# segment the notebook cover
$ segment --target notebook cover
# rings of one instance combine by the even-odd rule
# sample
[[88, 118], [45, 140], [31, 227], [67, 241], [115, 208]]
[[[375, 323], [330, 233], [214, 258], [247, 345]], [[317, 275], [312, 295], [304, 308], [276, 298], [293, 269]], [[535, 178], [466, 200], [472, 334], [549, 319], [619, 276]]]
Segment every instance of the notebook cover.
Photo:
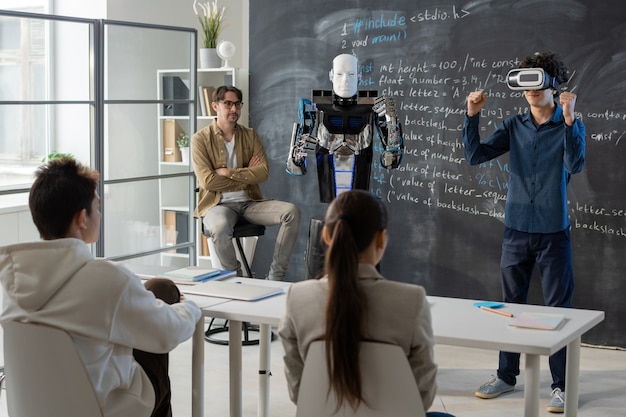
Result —
[[254, 301], [284, 293], [284, 287], [273, 287], [258, 285], [238, 283], [230, 281], [226, 282], [222, 281], [210, 281], [204, 283], [198, 284], [185, 290], [185, 293], [230, 299], [248, 301]]

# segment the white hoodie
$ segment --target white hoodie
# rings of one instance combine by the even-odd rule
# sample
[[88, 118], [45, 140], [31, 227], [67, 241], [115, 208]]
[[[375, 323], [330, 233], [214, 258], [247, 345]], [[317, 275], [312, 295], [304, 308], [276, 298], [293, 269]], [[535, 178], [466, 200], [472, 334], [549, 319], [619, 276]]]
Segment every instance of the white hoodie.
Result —
[[70, 333], [77, 351], [86, 367], [106, 417], [129, 416], [138, 417], [150, 415], [154, 407], [155, 395], [149, 379], [132, 355], [133, 348], [155, 353], [167, 353], [192, 336], [196, 323], [201, 317], [200, 309], [190, 300], [171, 305], [155, 298], [152, 292], [145, 289], [139, 278], [125, 268], [107, 261], [94, 258], [86, 244], [79, 239], [66, 238], [55, 240], [18, 244], [0, 248], [0, 283], [4, 291], [0, 322], [16, 320], [35, 322], [62, 328]]

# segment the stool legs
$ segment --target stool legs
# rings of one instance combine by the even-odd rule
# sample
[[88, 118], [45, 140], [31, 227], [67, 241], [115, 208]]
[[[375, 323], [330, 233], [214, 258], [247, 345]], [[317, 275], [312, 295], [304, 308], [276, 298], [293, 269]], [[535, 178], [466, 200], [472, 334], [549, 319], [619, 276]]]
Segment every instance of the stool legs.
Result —
[[253, 278], [253, 275], [248, 261], [246, 256], [245, 255], [244, 249], [241, 240], [242, 239], [238, 237], [236, 238], [235, 239], [236, 245], [240, 255], [244, 267], [248, 278]]

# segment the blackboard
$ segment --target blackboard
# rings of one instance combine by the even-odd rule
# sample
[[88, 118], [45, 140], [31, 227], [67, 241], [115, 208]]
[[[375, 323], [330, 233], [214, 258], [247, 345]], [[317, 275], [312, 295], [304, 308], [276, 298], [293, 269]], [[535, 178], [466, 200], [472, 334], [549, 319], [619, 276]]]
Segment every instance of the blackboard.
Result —
[[[504, 118], [527, 109], [522, 93], [508, 90], [503, 76], [525, 56], [537, 51], [553, 50], [561, 55], [573, 76], [568, 88], [578, 94], [576, 110], [587, 126], [587, 154], [585, 170], [571, 178], [569, 193], [576, 285], [574, 306], [606, 311], [606, 320], [582, 338], [592, 344], [626, 346], [626, 304], [622, 298], [626, 293], [626, 48], [625, 5], [623, 0], [558, 0], [537, 2], [533, 0], [456, 2], [393, 0], [336, 1], [256, 0], [250, 2], [250, 124], [261, 136], [271, 161], [270, 180], [262, 186], [267, 197], [297, 202], [303, 213], [301, 232], [287, 278], [295, 282], [303, 278], [309, 219], [323, 217], [327, 205], [319, 203], [315, 171], [303, 177], [291, 177], [283, 170], [300, 97], [310, 98], [312, 89], [331, 89], [328, 73], [334, 55], [353, 52], [359, 58], [362, 75], [360, 86], [394, 98], [403, 125], [406, 153], [400, 169], [388, 171], [375, 164], [370, 189], [384, 199], [390, 211], [390, 243], [380, 269], [390, 279], [423, 285], [431, 295], [501, 300], [499, 263], [507, 182], [508, 158], [502, 158], [471, 168], [464, 159], [461, 137], [466, 95], [473, 89], [483, 88], [490, 98], [481, 120], [483, 138]], [[266, 273], [271, 257], [276, 230], [268, 230], [265, 243], [258, 245], [254, 265], [259, 274]], [[542, 304], [541, 290], [535, 278], [531, 292], [531, 303]]]

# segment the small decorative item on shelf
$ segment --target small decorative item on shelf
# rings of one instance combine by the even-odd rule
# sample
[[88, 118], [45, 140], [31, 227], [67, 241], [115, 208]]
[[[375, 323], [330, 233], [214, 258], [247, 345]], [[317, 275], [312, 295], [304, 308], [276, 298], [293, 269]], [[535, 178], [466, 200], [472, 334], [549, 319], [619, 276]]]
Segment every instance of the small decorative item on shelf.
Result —
[[221, 67], [221, 60], [216, 51], [218, 36], [224, 28], [223, 18], [226, 10], [225, 6], [218, 10], [217, 0], [208, 1], [204, 4], [194, 0], [193, 7], [196, 14], [201, 25], [201, 29], [203, 36], [202, 48], [200, 48], [200, 68], [212, 68]]
[[229, 60], [235, 55], [236, 49], [235, 45], [229, 41], [222, 40], [218, 44], [217, 48], [216, 48], [218, 56], [222, 59], [224, 63], [224, 67], [229, 67], [230, 65]]
[[181, 132], [176, 140], [176, 142], [180, 150], [183, 164], [189, 164], [189, 155], [190, 151], [189, 144], [189, 135], [183, 132]]

